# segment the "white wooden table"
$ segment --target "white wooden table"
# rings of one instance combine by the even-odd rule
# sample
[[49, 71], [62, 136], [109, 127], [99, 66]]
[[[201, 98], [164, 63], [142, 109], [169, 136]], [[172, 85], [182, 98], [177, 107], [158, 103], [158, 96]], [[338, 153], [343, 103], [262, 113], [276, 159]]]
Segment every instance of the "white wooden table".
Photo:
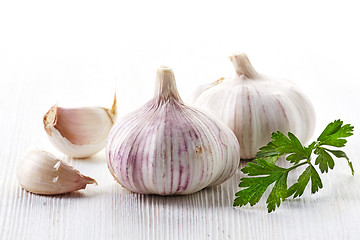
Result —
[[[246, 3], [226, 2], [222, 4], [202, 3], [132, 2], [127, 5], [115, 2], [97, 3], [71, 1], [58, 4], [38, 1], [10, 2], [1, 1], [0, 6], [0, 239], [232, 239], [360, 239], [360, 162], [359, 59], [360, 55], [358, 25], [360, 21], [355, 2], [348, 1], [340, 6], [326, 1], [326, 5], [311, 1], [296, 6], [280, 1]], [[120, 117], [145, 103], [153, 95], [155, 70], [160, 64], [170, 64], [174, 69], [180, 94], [185, 98], [196, 85], [232, 74], [231, 64], [225, 56], [237, 50], [245, 50], [258, 72], [292, 79], [304, 90], [313, 103], [317, 114], [316, 137], [328, 122], [339, 118], [355, 126], [355, 135], [351, 137], [345, 150], [353, 162], [356, 174], [352, 177], [344, 159], [336, 160], [335, 170], [321, 175], [324, 187], [316, 195], [309, 195], [309, 188], [300, 199], [284, 201], [277, 211], [268, 215], [264, 199], [254, 207], [232, 208], [232, 201], [242, 174], [238, 171], [230, 180], [220, 186], [209, 188], [188, 196], [166, 197], [135, 194], [124, 189], [114, 181], [107, 169], [103, 151], [88, 159], [69, 159], [51, 146], [42, 125], [42, 117], [53, 103], [62, 106], [87, 106], [91, 105], [110, 106], [115, 87], [118, 95]], [[31, 147], [43, 148], [68, 162], [83, 173], [96, 179], [99, 186], [88, 186], [85, 190], [58, 196], [38, 196], [22, 190], [16, 179], [16, 168], [19, 158]]]

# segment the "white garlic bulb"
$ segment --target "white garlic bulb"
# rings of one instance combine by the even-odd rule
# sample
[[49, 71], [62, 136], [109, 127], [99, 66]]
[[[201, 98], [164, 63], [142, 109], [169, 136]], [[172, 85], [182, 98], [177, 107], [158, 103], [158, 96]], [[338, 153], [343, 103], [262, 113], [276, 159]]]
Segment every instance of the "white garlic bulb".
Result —
[[121, 120], [111, 130], [105, 150], [109, 170], [117, 181], [126, 188], [134, 192], [149, 194], [172, 195], [189, 194], [200, 190], [208, 186], [213, 186], [221, 183], [231, 177], [239, 165], [240, 157], [240, 150], [238, 141], [232, 131], [223, 123], [206, 115], [197, 109], [184, 105], [178, 93], [172, 69], [162, 65], [157, 72], [155, 97], [139, 109]]
[[79, 190], [85, 188], [87, 184], [97, 184], [95, 180], [89, 177], [83, 175], [78, 171], [66, 163], [56, 158], [51, 154], [41, 150], [33, 149], [23, 156], [18, 165], [17, 170], [17, 177], [21, 186], [28, 191], [33, 193], [45, 195], [50, 195], [66, 193]]
[[78, 158], [83, 158], [91, 156], [104, 148], [108, 134], [116, 119], [116, 98], [115, 96], [113, 105], [111, 109], [107, 109], [102, 107], [63, 108], [54, 105], [45, 115], [43, 121], [46, 132], [50, 140], [55, 147], [63, 153], [71, 157]]
[[285, 133], [289, 131], [293, 133], [304, 143], [309, 140], [314, 131], [315, 123], [315, 113], [312, 105], [308, 99], [294, 83], [283, 79], [273, 79], [256, 72], [245, 54], [235, 54], [229, 57], [236, 69], [236, 74], [234, 78], [221, 79], [205, 87], [201, 86], [193, 95], [191, 104], [204, 110], [209, 111], [218, 117], [228, 126], [233, 130], [240, 144], [241, 152], [241, 159], [250, 159], [254, 158], [259, 148], [265, 145], [270, 141], [271, 133], [278, 130]]

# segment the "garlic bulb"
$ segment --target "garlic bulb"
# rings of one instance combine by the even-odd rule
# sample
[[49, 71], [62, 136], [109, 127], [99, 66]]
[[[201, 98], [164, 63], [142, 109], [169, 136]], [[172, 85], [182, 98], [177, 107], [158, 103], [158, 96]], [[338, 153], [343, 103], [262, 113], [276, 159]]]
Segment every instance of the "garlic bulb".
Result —
[[44, 151], [34, 149], [29, 151], [20, 161], [17, 168], [17, 177], [20, 184], [23, 188], [30, 192], [38, 194], [49, 195], [60, 194], [85, 189], [87, 184], [97, 184], [95, 180], [89, 177], [83, 175], [78, 171], [66, 163], [56, 158], [52, 155]]
[[239, 165], [240, 155], [239, 144], [236, 137], [226, 125], [215, 119], [209, 117], [197, 109], [184, 105], [178, 93], [172, 69], [162, 65], [157, 72], [155, 96], [141, 108], [119, 121], [111, 130], [105, 150], [109, 170], [117, 181], [126, 188], [134, 192], [149, 194], [171, 195], [189, 194], [200, 190], [208, 186], [213, 186], [221, 183], [231, 177]]
[[251, 159], [255, 157], [256, 153], [260, 147], [265, 145], [270, 141], [271, 133], [278, 130], [285, 133], [291, 131], [304, 143], [309, 140], [313, 133], [315, 125], [315, 113], [311, 103], [296, 85], [289, 81], [281, 79], [273, 79], [256, 72], [246, 55], [243, 53], [229, 56], [236, 70], [236, 76], [232, 78], [222, 79], [210, 84], [206, 87], [202, 86], [194, 94], [192, 104], [206, 111], [210, 111], [218, 117], [228, 126], [233, 130], [240, 144], [241, 152], [241, 159]]
[[81, 158], [89, 157], [104, 148], [108, 134], [114, 123], [116, 118], [116, 97], [114, 97], [113, 105], [111, 109], [107, 109], [102, 107], [63, 108], [54, 105], [45, 115], [43, 121], [46, 132], [50, 140], [56, 148], [70, 157]]

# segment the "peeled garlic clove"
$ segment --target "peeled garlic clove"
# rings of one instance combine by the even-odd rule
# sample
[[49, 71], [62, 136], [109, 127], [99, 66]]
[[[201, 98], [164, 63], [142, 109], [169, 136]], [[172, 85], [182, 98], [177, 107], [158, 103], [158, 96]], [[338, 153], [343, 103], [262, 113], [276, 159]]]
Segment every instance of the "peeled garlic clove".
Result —
[[192, 104], [206, 111], [212, 112], [233, 130], [240, 144], [242, 159], [253, 159], [260, 147], [265, 145], [270, 141], [271, 133], [278, 130], [284, 133], [290, 131], [294, 133], [304, 143], [308, 141], [314, 132], [315, 122], [315, 113], [312, 105], [308, 99], [295, 84], [287, 80], [270, 78], [261, 74], [257, 73], [251, 64], [245, 53], [231, 55], [230, 58], [236, 70], [236, 76], [222, 81], [211, 84], [203, 90], [199, 89], [194, 94]]
[[163, 66], [157, 70], [156, 89], [155, 96], [141, 108], [119, 121], [111, 130], [105, 150], [109, 169], [114, 178], [124, 187], [134, 192], [150, 194], [170, 195], [177, 194], [189, 194], [200, 190], [208, 186], [213, 186], [221, 183], [231, 177], [239, 165], [240, 153], [239, 143], [231, 130], [219, 121], [194, 108], [186, 106], [181, 99], [178, 92], [173, 72], [169, 67]]
[[116, 98], [115, 96], [113, 105], [111, 109], [99, 107], [66, 108], [62, 108], [55, 105], [45, 114], [43, 121], [46, 132], [53, 145], [66, 155], [77, 158], [83, 158], [91, 156], [104, 148], [108, 134], [116, 119]]
[[86, 184], [97, 184], [95, 180], [89, 177], [83, 175], [78, 171], [66, 163], [56, 158], [52, 155], [44, 151], [34, 149], [29, 151], [20, 161], [17, 168], [17, 177], [20, 184], [23, 188], [30, 192], [38, 194], [49, 195], [59, 194], [71, 192], [86, 188]]

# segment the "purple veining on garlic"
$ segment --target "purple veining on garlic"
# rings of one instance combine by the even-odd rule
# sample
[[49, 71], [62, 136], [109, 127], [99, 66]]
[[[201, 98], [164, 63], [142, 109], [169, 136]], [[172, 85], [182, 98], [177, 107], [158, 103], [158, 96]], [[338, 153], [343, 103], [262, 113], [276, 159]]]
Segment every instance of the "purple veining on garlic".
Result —
[[234, 54], [230, 58], [235, 68], [236, 75], [232, 78], [224, 79], [223, 81], [210, 84], [207, 87], [201, 86], [202, 92], [198, 89], [192, 99], [196, 99], [190, 103], [204, 111], [210, 112], [220, 119], [235, 133], [240, 145], [242, 159], [252, 159], [261, 146], [265, 145], [270, 141], [271, 133], [278, 130], [285, 133], [289, 131], [293, 132], [304, 144], [309, 140], [313, 133], [315, 126], [315, 112], [310, 102], [297, 86], [291, 82], [281, 79], [273, 79], [258, 73], [254, 69], [245, 54]]
[[226, 125], [217, 120], [210, 117], [198, 110], [184, 105], [177, 91], [175, 81], [172, 70], [166, 67], [158, 69], [155, 97], [138, 110], [119, 121], [110, 132], [106, 148], [106, 154], [108, 166], [115, 179], [124, 187], [135, 192], [165, 195], [182, 194], [189, 194], [200, 190], [208, 186], [213, 186], [221, 183], [231, 177], [237, 168], [240, 160], [240, 148], [236, 137]]

